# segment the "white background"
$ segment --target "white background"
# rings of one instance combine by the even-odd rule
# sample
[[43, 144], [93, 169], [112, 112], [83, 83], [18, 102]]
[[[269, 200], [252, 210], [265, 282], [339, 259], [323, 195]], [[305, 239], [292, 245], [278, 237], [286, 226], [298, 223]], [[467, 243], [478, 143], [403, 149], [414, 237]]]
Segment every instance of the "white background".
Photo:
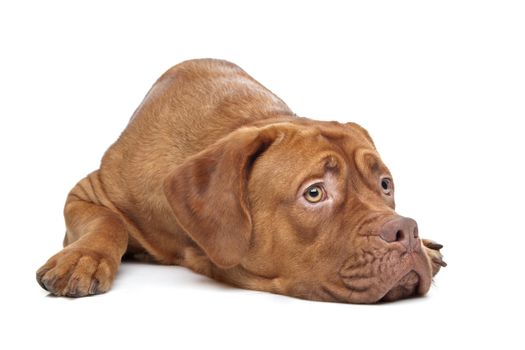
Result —
[[[176, 349], [245, 348], [418, 348], [441, 349], [485, 347], [502, 349], [523, 348], [524, 283], [523, 276], [525, 175], [524, 171], [525, 63], [525, 10], [521, 1], [433, 1], [289, 2], [268, 0], [261, 2], [188, 1], [100, 2], [13, 1], [0, 3], [0, 57], [1, 261], [1, 348], [81, 349], [110, 348]], [[382, 305], [368, 306], [313, 302], [227, 287], [178, 267], [124, 264], [110, 293], [77, 300], [51, 297], [36, 284], [34, 271], [60, 248], [64, 232], [62, 209], [67, 192], [83, 176], [97, 168], [103, 152], [117, 138], [152, 83], [169, 67], [183, 60], [202, 57], [223, 58], [236, 63], [285, 100], [297, 114], [315, 119], [359, 122], [370, 131], [383, 158], [395, 176], [398, 211], [419, 221], [421, 235], [443, 243], [448, 267], [437, 276], [428, 297]]]

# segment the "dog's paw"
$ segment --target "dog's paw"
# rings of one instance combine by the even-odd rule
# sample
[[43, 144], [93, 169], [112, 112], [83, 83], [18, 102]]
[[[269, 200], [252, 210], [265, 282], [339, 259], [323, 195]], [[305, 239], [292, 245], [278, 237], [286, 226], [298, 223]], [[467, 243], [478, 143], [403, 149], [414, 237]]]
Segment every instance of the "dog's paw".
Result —
[[97, 252], [88, 249], [68, 247], [52, 257], [37, 271], [36, 276], [38, 282], [44, 289], [57, 296], [80, 297], [102, 293], [108, 291], [115, 276], [117, 268], [117, 264], [108, 257]]
[[426, 253], [429, 258], [432, 268], [432, 275], [435, 276], [439, 271], [441, 267], [445, 267], [448, 265], [443, 261], [443, 256], [440, 251], [443, 247], [442, 245], [431, 240], [423, 239], [422, 242]]

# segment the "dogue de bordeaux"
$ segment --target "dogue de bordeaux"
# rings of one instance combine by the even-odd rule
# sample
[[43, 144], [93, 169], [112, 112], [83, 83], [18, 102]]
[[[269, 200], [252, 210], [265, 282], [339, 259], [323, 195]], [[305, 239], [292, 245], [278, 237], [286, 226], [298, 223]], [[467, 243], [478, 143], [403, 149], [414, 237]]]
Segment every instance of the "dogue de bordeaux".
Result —
[[80, 181], [68, 195], [64, 211], [67, 232], [64, 241], [64, 249], [53, 256], [37, 271], [37, 280], [44, 289], [57, 296], [80, 297], [103, 293], [109, 290], [122, 259], [127, 257], [160, 263], [186, 266], [196, 272], [242, 288], [264, 291], [313, 300], [353, 303], [371, 303], [427, 294], [433, 277], [444, 264], [440, 253], [441, 245], [419, 237], [416, 221], [399, 215], [394, 210], [394, 182], [366, 130], [357, 124], [317, 121], [296, 116], [283, 101], [237, 66], [223, 60], [199, 59], [184, 62], [171, 68], [158, 79], [133, 115], [126, 129], [104, 155], [99, 168]]

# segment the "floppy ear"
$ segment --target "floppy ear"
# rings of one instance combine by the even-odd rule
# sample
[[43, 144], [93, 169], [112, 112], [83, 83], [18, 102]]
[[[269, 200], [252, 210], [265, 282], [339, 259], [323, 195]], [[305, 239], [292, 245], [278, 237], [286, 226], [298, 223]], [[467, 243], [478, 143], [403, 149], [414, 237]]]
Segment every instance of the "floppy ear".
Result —
[[179, 224], [206, 253], [215, 264], [224, 268], [232, 267], [238, 264], [249, 248], [252, 226], [246, 191], [248, 174], [255, 158], [270, 146], [279, 133], [275, 127], [256, 128], [246, 127], [237, 130], [199, 153], [187, 159], [168, 176], [164, 184], [164, 192]]

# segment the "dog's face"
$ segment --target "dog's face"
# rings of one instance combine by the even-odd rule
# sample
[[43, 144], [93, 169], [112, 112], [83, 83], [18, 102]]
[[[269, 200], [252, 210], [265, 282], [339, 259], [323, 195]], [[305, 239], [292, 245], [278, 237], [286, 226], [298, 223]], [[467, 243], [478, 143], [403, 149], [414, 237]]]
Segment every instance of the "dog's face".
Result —
[[308, 121], [296, 124], [284, 123], [258, 128], [247, 128], [238, 130], [208, 149], [191, 158], [178, 167], [166, 182], [166, 193], [178, 221], [216, 265], [238, 272], [237, 283], [256, 289], [262, 289], [308, 299], [362, 303], [392, 300], [426, 293], [430, 286], [431, 268], [429, 260], [421, 246], [415, 221], [397, 215], [395, 211], [393, 178], [377, 153], [367, 132], [358, 125]]

